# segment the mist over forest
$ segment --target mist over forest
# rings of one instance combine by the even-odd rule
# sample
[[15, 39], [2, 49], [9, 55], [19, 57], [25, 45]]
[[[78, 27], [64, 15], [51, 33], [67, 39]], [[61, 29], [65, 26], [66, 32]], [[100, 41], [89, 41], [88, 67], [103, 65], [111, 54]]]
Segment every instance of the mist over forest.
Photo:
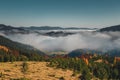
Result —
[[[74, 34], [65, 36], [61, 36], [57, 37], [47, 35], [43, 35], [35, 33], [23, 34], [19, 33], [15, 34], [10, 34], [6, 35], [3, 33], [0, 34], [3, 35], [12, 40], [15, 41], [26, 44], [30, 45], [38, 49], [46, 51], [57, 51], [55, 50], [67, 51], [69, 52], [76, 49], [86, 49], [101, 50], [103, 51], [115, 49], [120, 47], [120, 42], [119, 44], [120, 40], [120, 32], [105, 32], [89, 31], [79, 31]], [[71, 32], [70, 29], [69, 32]]]

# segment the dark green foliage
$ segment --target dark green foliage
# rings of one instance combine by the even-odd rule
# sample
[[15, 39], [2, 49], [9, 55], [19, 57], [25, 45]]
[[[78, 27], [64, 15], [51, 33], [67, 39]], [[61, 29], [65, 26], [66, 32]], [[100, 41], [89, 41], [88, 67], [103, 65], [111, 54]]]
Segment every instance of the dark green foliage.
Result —
[[69, 69], [74, 71], [72, 72], [74, 72], [72, 76], [74, 76], [79, 73], [83, 73], [82, 74], [86, 80], [90, 80], [91, 78], [90, 70], [83, 60], [82, 60], [78, 58], [55, 58], [57, 59], [52, 59], [50, 62], [49, 66], [56, 67], [56, 68]]
[[27, 62], [23, 62], [22, 67], [22, 72], [25, 73], [27, 72], [28, 68], [28, 63]]
[[120, 79], [120, 62], [117, 62], [114, 66], [111, 71], [112, 75], [112, 78], [115, 79]]
[[20, 54], [26, 54], [33, 53], [37, 53], [41, 55], [46, 55], [44, 53], [39, 50], [36, 49], [28, 45], [26, 45], [16, 42], [10, 40], [2, 36], [0, 36], [0, 45], [5, 46], [12, 50], [16, 50], [19, 51]]
[[44, 59], [44, 57], [43, 57], [45, 54], [39, 50], [36, 49], [28, 45], [26, 45], [16, 42], [10, 40], [2, 36], [0, 36], [0, 46], [4, 46], [8, 48], [10, 50], [7, 52], [5, 51], [0, 49], [0, 62], [7, 62], [22, 61], [28, 61], [26, 60], [35, 61], [43, 61]]
[[[111, 61], [112, 60], [108, 60], [110, 59], [106, 57], [105, 59], [105, 57], [101, 55], [102, 56], [99, 56], [95, 59], [90, 59], [89, 61], [89, 65], [86, 65], [84, 61], [82, 59], [78, 58], [54, 58], [50, 59], [49, 63], [50, 62], [48, 66], [54, 67], [58, 68], [67, 69], [73, 70], [73, 74], [70, 76], [75, 76], [77, 74], [81, 73], [82, 78], [86, 79], [84, 80], [89, 80], [93, 78], [94, 77], [96, 77], [102, 80], [107, 79], [105, 80], [112, 79], [119, 80], [120, 78], [120, 64], [118, 61], [113, 67], [113, 60]], [[103, 59], [103, 62], [95, 62], [93, 61], [97, 60], [97, 58], [99, 59]], [[107, 61], [108, 63], [105, 62]], [[113, 59], [112, 57], [111, 59]]]
[[78, 58], [57, 58], [55, 59], [51, 59], [50, 62], [49, 66], [54, 66], [58, 68], [67, 69], [72, 69], [73, 71], [77, 71], [79, 73], [80, 71], [81, 73], [84, 68], [84, 67], [88, 66], [83, 62], [84, 61]]
[[2, 50], [0, 50], [0, 62], [8, 62], [21, 61], [29, 61], [27, 60], [32, 61], [41, 61], [46, 60], [43, 58], [45, 57], [41, 55], [36, 53], [22, 54], [20, 54], [16, 56], [16, 54], [14, 54], [11, 52], [6, 52]]
[[83, 76], [85, 80], [90, 80], [92, 77], [89, 70], [87, 69], [82, 71], [82, 76]]
[[[105, 68], [104, 69], [104, 64], [100, 63], [95, 63], [93, 66], [93, 75], [101, 79], [103, 79], [107, 76], [104, 75], [107, 75], [107, 72]], [[104, 76], [105, 76], [105, 77], [104, 78]]]
[[119, 79], [120, 79], [120, 78], [119, 75], [120, 77], [119, 73], [120, 75], [119, 68], [117, 67], [118, 64], [115, 65], [117, 66], [113, 66], [111, 64], [99, 63], [94, 63], [93, 67], [92, 68], [93, 72], [92, 70], [93, 75], [101, 79], [101, 80], [108, 79], [116, 79], [114, 80]]
[[112, 75], [113, 79], [118, 79], [119, 73], [118, 69], [114, 68], [116, 69], [113, 69], [111, 77]]

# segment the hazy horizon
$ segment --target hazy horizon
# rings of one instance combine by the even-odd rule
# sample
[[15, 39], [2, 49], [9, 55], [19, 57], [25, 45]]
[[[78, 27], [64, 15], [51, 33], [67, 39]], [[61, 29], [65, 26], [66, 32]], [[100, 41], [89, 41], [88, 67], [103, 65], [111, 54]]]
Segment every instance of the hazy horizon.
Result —
[[76, 26], [66, 26], [68, 27], [62, 26], [55, 26], [45, 25], [39, 26], [41, 25], [34, 26], [36, 25], [24, 26], [18, 26], [7, 24], [0, 23], [0, 24], [8, 26], [17, 27], [55, 27], [68, 28], [88, 28], [95, 29], [93, 28], [99, 29], [108, 27], [120, 25], [120, 24], [111, 25], [107, 26], [96, 27], [92, 27], [88, 26], [89, 27]]
[[118, 0], [80, 0], [42, 0], [1, 0], [0, 5], [0, 23], [17, 27], [22, 26], [54, 26], [71, 27], [75, 27], [100, 28], [114, 25], [118, 25], [120, 21], [120, 4], [119, 6], [120, 1]]

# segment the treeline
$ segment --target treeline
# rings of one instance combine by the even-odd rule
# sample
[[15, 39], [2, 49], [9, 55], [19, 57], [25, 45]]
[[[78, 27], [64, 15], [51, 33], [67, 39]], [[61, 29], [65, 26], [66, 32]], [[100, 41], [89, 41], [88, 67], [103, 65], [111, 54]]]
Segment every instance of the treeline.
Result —
[[29, 45], [27, 45], [16, 42], [9, 40], [9, 39], [2, 36], [0, 36], [0, 46], [4, 46], [10, 49], [11, 50], [15, 50], [20, 52], [21, 53], [27, 53], [25, 54], [33, 53], [37, 53], [42, 55], [46, 54], [45, 53]]
[[[109, 60], [109, 58], [107, 57], [105, 58], [104, 56], [102, 57], [103, 56], [99, 57], [101, 56], [95, 58], [102, 59], [103, 59], [103, 62], [95, 62], [95, 60], [97, 59], [93, 58], [89, 60], [89, 64], [88, 65], [80, 58], [54, 58], [50, 60], [50, 64], [47, 66], [53, 67], [65, 69], [68, 69], [73, 70], [74, 73], [73, 76], [76, 74], [80, 74], [80, 78], [85, 80], [89, 80], [94, 78], [98, 78], [102, 80], [106, 79], [107, 80], [113, 79], [118, 80], [120, 80], [120, 62], [117, 62], [115, 65], [114, 62], [114, 61]], [[110, 59], [114, 60], [113, 58]], [[112, 64], [111, 62], [112, 62], [113, 62]]]
[[44, 59], [43, 57], [45, 56], [45, 53], [31, 46], [27, 45], [12, 41], [9, 39], [2, 36], [0, 36], [0, 60], [1, 62], [16, 61], [24, 61], [28, 60], [33, 61], [40, 61]]
[[0, 50], [0, 62], [8, 62], [21, 61], [41, 61], [45, 60], [44, 56], [36, 53], [21, 53], [17, 51], [9, 52], [5, 52], [4, 50]]
[[[107, 80], [112, 79], [119, 80], [120, 78], [120, 62], [118, 62], [113, 58], [115, 57], [111, 57], [103, 55], [98, 55], [95, 57], [91, 57], [93, 58], [88, 59], [88, 63], [85, 62], [84, 58], [80, 58], [74, 57], [76, 58], [65, 57], [67, 58], [61, 57], [50, 57], [41, 55], [37, 53], [27, 53], [19, 52], [15, 50], [6, 52], [7, 51], [1, 50], [0, 51], [0, 62], [6, 62], [23, 61], [45, 61], [49, 62], [48, 66], [51, 67], [53, 67], [65, 69], [73, 70], [73, 72], [74, 72], [72, 76], [76, 76], [74, 75], [79, 74], [81, 79], [88, 80], [95, 78], [98, 78], [102, 80], [105, 79], [109, 79]], [[98, 60], [102, 60], [102, 62], [95, 62]]]
[[82, 77], [83, 75], [85, 79], [90, 80], [92, 76], [90, 73], [90, 70], [87, 65], [84, 61], [78, 58], [54, 58], [50, 60], [50, 64], [47, 66], [53, 67], [65, 69], [69, 69], [74, 71], [73, 75], [71, 76], [74, 76], [78, 73], [82, 73]]

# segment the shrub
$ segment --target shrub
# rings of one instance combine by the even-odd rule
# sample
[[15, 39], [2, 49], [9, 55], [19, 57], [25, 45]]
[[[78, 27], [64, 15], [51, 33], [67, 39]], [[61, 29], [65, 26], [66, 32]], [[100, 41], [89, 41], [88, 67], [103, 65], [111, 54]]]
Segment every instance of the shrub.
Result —
[[65, 80], [64, 77], [60, 77], [59, 80]]
[[1, 71], [0, 76], [1, 78], [5, 76], [4, 75]]
[[22, 72], [25, 73], [28, 71], [28, 63], [27, 62], [23, 62], [22, 67]]

